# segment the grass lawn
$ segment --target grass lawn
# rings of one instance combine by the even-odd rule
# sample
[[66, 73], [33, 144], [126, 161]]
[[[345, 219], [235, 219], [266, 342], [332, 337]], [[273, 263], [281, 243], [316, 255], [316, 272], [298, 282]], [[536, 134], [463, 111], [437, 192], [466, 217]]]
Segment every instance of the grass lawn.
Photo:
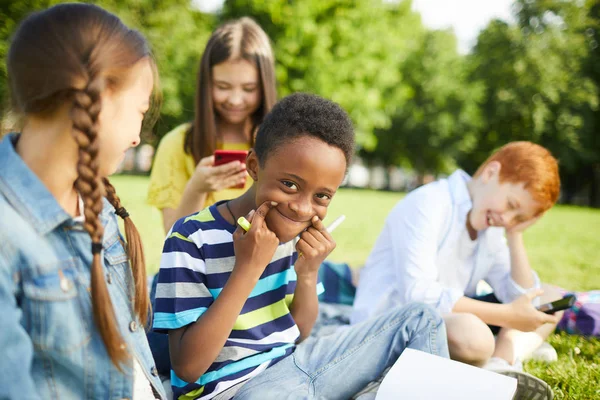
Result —
[[[566, 206], [558, 206], [549, 211], [547, 215], [524, 234], [531, 263], [543, 281], [576, 291], [600, 289], [600, 210]], [[337, 195], [330, 208], [328, 220], [343, 214], [348, 218], [335, 232], [337, 247], [330, 258], [336, 261], [343, 261], [357, 267], [363, 264], [376, 240], [388, 213], [396, 202], [402, 198], [404, 194], [358, 190], [342, 189]], [[589, 340], [581, 337], [556, 334], [551, 337], [550, 342], [558, 351], [560, 362], [553, 364], [529, 362], [525, 366], [527, 371], [545, 380], [553, 386], [556, 399], [600, 399], [600, 339]], [[164, 237], [160, 213], [145, 203], [148, 179], [144, 177], [116, 176], [112, 180], [123, 203], [128, 209], [142, 236], [146, 253], [149, 273], [157, 272]]]

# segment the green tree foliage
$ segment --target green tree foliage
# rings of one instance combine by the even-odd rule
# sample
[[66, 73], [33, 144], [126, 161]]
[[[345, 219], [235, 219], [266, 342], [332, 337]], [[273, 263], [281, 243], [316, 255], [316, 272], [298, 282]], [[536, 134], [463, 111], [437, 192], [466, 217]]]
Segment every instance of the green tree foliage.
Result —
[[329, 98], [341, 104], [350, 114], [356, 126], [358, 144], [363, 147], [373, 148], [376, 143], [373, 129], [389, 127], [394, 110], [406, 100], [409, 89], [403, 81], [400, 69], [409, 54], [415, 50], [419, 37], [424, 31], [419, 16], [411, 10], [411, 2], [388, 3], [365, 0], [350, 1], [338, 0], [309, 0], [297, 1], [277, 0], [266, 2], [259, 0], [226, 0], [223, 12], [223, 19], [235, 18], [245, 15], [253, 17], [265, 30], [273, 42], [277, 63], [277, 73], [280, 96], [299, 91], [313, 92]]
[[475, 151], [462, 154], [461, 164], [472, 170], [487, 157], [492, 150], [510, 141], [517, 140], [529, 140], [547, 146], [559, 159], [567, 197], [583, 186], [585, 180], [589, 182], [595, 180], [587, 172], [599, 159], [597, 133], [598, 81], [594, 81], [595, 66], [591, 63], [594, 52], [592, 31], [596, 32], [589, 15], [592, 7], [582, 2], [567, 2], [559, 0], [525, 0], [515, 2], [518, 25], [510, 25], [500, 21], [494, 21], [479, 35], [478, 42], [471, 57], [472, 80], [480, 83], [486, 88], [481, 107], [484, 122]]
[[477, 139], [477, 129], [480, 124], [478, 101], [482, 93], [481, 88], [468, 81], [466, 60], [457, 53], [456, 37], [449, 31], [430, 31], [424, 35], [416, 51], [412, 52], [401, 67], [403, 83], [410, 88], [408, 100], [394, 114], [391, 128], [376, 131], [377, 146], [374, 152], [364, 154], [369, 158], [387, 164], [403, 165], [416, 170], [420, 175], [429, 172], [448, 172], [456, 166], [454, 160], [459, 154], [468, 152], [475, 146]]
[[[158, 65], [162, 95], [161, 115], [155, 131], [160, 135], [180, 123], [191, 119], [193, 114], [196, 73], [201, 55], [208, 37], [214, 26], [214, 17], [200, 12], [193, 8], [188, 0], [101, 0], [92, 2], [118, 15], [125, 23], [143, 32], [150, 42]], [[20, 20], [30, 13], [65, 1], [51, 0], [22, 0], [0, 5], [0, 42], [0, 59], [1, 63], [0, 96], [6, 97], [6, 55], [9, 44], [9, 39]]]
[[[116, 13], [128, 24], [141, 30], [151, 42], [159, 69], [163, 96], [161, 116], [154, 132], [159, 136], [193, 116], [197, 67], [208, 36], [218, 23], [245, 15], [252, 17], [265, 29], [273, 43], [280, 97], [298, 91], [313, 92], [337, 101], [349, 112], [356, 126], [360, 154], [370, 162], [399, 165], [415, 169], [419, 173], [448, 173], [458, 165], [471, 173], [495, 149], [513, 140], [530, 140], [548, 147], [560, 160], [565, 200], [572, 201], [574, 194], [587, 190], [590, 203], [600, 206], [600, 126], [599, 99], [600, 77], [600, 3], [596, 0], [514, 0], [515, 23], [494, 20], [481, 32], [471, 55], [457, 54], [456, 39], [451, 31], [431, 31], [424, 28], [410, 1], [332, 0], [226, 0], [222, 11], [217, 15], [207, 15], [196, 10], [190, 0], [96, 0], [96, 4]], [[0, 98], [7, 98], [5, 59], [10, 37], [18, 22], [30, 12], [56, 4], [59, 0], [21, 0], [0, 2]]]
[[44, 0], [24, 0], [20, 1], [4, 1], [0, 2], [0, 110], [2, 110], [2, 105], [9, 106], [5, 104], [8, 100], [8, 93], [6, 59], [9, 47], [9, 41], [12, 34], [21, 20], [26, 16], [33, 11], [48, 7], [54, 4], [60, 3], [60, 1]]

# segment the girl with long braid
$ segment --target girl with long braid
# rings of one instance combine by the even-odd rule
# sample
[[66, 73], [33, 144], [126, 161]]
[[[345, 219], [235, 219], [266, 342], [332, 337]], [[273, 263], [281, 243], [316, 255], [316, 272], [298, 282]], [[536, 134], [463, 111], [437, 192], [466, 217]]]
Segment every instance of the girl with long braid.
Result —
[[[83, 4], [62, 4], [31, 15], [23, 21], [13, 37], [7, 59], [9, 80], [14, 109], [23, 116], [22, 132], [7, 135], [0, 143], [0, 343], [4, 355], [0, 363], [0, 398], [54, 399], [165, 398], [144, 331], [149, 309], [144, 260], [139, 234], [107, 177], [116, 170], [127, 149], [138, 144], [142, 123], [153, 99], [155, 68], [147, 42], [139, 33], [126, 27], [117, 17], [96, 6]], [[124, 219], [126, 241], [119, 232], [116, 214]]]

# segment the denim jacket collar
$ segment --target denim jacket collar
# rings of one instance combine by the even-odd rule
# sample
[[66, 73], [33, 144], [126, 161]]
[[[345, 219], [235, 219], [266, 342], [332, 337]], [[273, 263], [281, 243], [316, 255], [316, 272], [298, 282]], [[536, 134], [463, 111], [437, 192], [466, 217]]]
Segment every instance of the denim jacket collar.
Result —
[[[12, 133], [5, 136], [0, 142], [0, 191], [17, 211], [21, 215], [42, 235], [46, 235], [60, 225], [68, 221], [76, 223], [72, 217], [64, 210], [42, 182], [24, 162], [17, 153], [15, 147], [20, 134]], [[100, 217], [102, 223], [105, 224], [107, 218], [106, 213], [111, 210], [112, 206], [106, 207], [109, 203], [104, 199], [103, 211]]]

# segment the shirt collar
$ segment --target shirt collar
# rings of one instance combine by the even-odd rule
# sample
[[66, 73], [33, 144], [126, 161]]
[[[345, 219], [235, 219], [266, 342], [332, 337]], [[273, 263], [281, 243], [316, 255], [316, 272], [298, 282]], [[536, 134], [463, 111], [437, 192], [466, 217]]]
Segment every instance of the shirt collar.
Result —
[[78, 215], [72, 218], [74, 222], [83, 224], [85, 221], [84, 207], [84, 203], [83, 199], [79, 193], [78, 194], [78, 204], [79, 206], [78, 211]]
[[469, 193], [467, 184], [472, 178], [464, 170], [459, 169], [450, 175], [448, 179], [451, 194], [454, 202], [458, 208], [461, 218], [466, 218], [466, 214], [472, 209], [472, 201]]
[[15, 147], [20, 135], [12, 133], [5, 136], [0, 142], [0, 191], [16, 211], [33, 226], [36, 231], [43, 235], [48, 233], [64, 222], [72, 219], [70, 215], [62, 208], [50, 192], [16, 152]]

